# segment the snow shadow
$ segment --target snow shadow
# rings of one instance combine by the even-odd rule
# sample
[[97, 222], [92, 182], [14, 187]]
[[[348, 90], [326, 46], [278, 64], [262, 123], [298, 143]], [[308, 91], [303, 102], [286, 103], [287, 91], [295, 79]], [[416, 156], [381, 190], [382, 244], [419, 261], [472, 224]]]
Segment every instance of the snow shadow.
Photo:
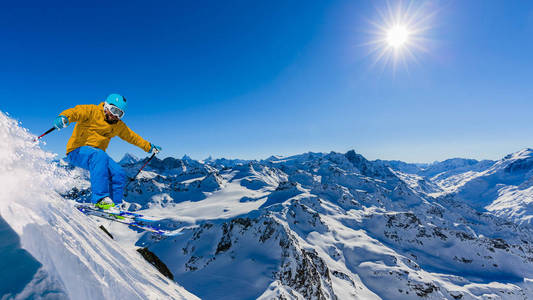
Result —
[[20, 239], [18, 235], [0, 215], [0, 254], [2, 258], [0, 261], [0, 298], [4, 299], [4, 296], [14, 296], [24, 290], [25, 286], [30, 283], [38, 271], [42, 264], [34, 258], [31, 254], [21, 247]]

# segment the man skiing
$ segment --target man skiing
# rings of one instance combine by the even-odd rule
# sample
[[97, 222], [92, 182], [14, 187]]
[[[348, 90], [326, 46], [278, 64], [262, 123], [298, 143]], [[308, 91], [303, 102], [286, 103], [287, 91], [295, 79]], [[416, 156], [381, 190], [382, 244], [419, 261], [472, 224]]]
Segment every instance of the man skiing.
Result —
[[110, 94], [105, 101], [97, 105], [78, 105], [62, 112], [54, 121], [55, 128], [60, 129], [67, 127], [71, 123], [77, 122], [72, 135], [67, 144], [67, 159], [73, 165], [90, 171], [90, 177], [92, 193], [92, 201], [98, 208], [107, 210], [122, 202], [123, 193], [126, 181], [126, 175], [122, 167], [118, 164], [105, 152], [111, 138], [117, 136], [126, 141], [141, 148], [145, 151], [157, 153], [161, 151], [161, 147], [148, 142], [130, 129], [126, 125], [122, 120], [127, 108], [126, 98], [118, 94]]

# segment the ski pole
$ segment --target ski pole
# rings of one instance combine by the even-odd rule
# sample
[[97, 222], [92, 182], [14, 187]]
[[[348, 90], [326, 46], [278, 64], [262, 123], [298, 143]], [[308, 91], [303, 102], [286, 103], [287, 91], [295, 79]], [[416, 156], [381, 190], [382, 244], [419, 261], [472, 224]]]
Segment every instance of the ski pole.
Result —
[[148, 163], [154, 158], [157, 153], [158, 152], [154, 152], [141, 168], [138, 171], [135, 175], [134, 177], [130, 178], [129, 182], [126, 184], [125, 189], [125, 191], [127, 187], [132, 181], [136, 180], [135, 179]]
[[51, 128], [41, 135], [37, 137], [34, 141], [36, 141], [43, 137], [44, 136], [48, 134], [56, 129], [57, 128], [53, 127]]

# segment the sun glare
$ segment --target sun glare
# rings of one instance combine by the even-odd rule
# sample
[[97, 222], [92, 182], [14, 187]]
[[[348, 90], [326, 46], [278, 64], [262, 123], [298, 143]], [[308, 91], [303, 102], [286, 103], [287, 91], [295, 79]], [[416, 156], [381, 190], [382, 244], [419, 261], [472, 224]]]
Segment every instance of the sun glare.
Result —
[[389, 29], [387, 33], [387, 42], [391, 47], [396, 48], [397, 48], [403, 45], [407, 42], [409, 36], [409, 32], [408, 31], [404, 26], [400, 25], [395, 25], [395, 26]]
[[421, 53], [428, 51], [427, 47], [428, 39], [426, 35], [430, 27], [430, 22], [433, 16], [428, 7], [423, 5], [423, 2], [416, 2], [412, 1], [408, 3], [397, 1], [399, 2], [387, 2], [386, 6], [377, 9], [377, 15], [375, 19], [369, 22], [371, 25], [370, 40], [364, 44], [369, 46], [369, 50], [375, 59], [375, 64], [381, 63], [385, 66], [392, 66], [395, 71], [400, 63], [406, 67], [409, 61], [417, 61]]

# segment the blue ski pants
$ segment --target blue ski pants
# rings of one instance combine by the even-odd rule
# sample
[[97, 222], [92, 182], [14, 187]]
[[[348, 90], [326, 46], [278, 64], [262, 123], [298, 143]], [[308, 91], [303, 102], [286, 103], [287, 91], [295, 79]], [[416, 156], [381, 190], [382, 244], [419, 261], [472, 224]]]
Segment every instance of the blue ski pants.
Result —
[[90, 176], [92, 195], [91, 201], [95, 203], [104, 197], [108, 196], [116, 203], [122, 203], [124, 188], [126, 181], [126, 175], [121, 166], [117, 163], [103, 150], [89, 146], [82, 146], [68, 153], [67, 156], [68, 161], [73, 165], [90, 171]]

